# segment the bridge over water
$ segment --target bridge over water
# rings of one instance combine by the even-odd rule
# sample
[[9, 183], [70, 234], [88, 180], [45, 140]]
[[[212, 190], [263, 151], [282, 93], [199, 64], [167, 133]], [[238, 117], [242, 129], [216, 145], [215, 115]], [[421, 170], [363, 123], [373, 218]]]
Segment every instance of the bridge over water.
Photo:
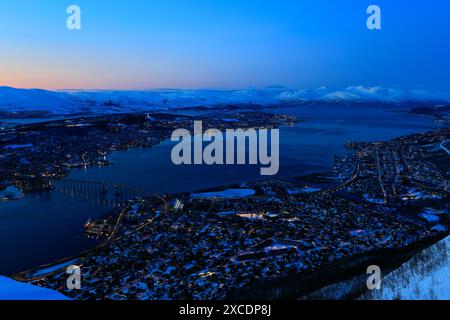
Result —
[[153, 196], [155, 195], [151, 192], [142, 188], [104, 181], [82, 180], [67, 179], [57, 180], [56, 179], [50, 181], [51, 186], [56, 190], [60, 192], [68, 195], [74, 198], [78, 198], [99, 205], [105, 206], [109, 208], [116, 208], [122, 205], [128, 200]]

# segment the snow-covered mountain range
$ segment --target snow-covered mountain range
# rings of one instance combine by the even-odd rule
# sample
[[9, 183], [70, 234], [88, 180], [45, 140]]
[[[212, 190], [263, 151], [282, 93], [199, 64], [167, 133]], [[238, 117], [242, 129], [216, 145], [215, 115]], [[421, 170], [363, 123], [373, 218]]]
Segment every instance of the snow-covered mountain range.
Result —
[[164, 110], [176, 108], [199, 107], [197, 106], [212, 107], [219, 105], [240, 104], [269, 105], [314, 102], [372, 102], [393, 103], [416, 102], [450, 102], [450, 92], [444, 92], [434, 93], [423, 90], [412, 90], [375, 87], [354, 86], [341, 89], [325, 88], [298, 90], [290, 90], [280, 87], [275, 87], [264, 89], [230, 90], [182, 90], [174, 89], [127, 91], [84, 90], [49, 91], [37, 89], [19, 89], [8, 87], [0, 87], [0, 111], [7, 112], [40, 111], [64, 115], [86, 113], [109, 113], [139, 111]]
[[450, 92], [446, 92], [434, 93], [423, 90], [415, 89], [414, 90], [377, 87], [353, 86], [342, 89], [335, 89], [323, 87], [321, 88], [309, 90], [299, 90], [282, 92], [279, 96], [280, 100], [289, 102], [314, 100], [323, 101], [363, 101], [392, 103], [438, 101], [443, 102], [450, 101]]

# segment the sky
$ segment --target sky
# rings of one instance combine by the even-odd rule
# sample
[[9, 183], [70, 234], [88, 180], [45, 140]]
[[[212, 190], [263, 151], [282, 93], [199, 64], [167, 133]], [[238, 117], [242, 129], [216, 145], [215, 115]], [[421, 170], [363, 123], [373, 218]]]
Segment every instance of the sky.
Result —
[[[259, 88], [270, 86], [284, 86], [290, 88], [342, 87], [357, 85], [450, 90], [450, 0], [421, 1], [415, 0], [207, 0], [2, 0], [0, 6], [0, 85], [25, 88], [60, 89], [135, 89], [168, 88]], [[382, 30], [370, 30], [366, 27], [367, 7], [373, 3], [381, 7]], [[66, 26], [67, 6], [77, 4], [81, 9], [81, 30], [68, 30]]]

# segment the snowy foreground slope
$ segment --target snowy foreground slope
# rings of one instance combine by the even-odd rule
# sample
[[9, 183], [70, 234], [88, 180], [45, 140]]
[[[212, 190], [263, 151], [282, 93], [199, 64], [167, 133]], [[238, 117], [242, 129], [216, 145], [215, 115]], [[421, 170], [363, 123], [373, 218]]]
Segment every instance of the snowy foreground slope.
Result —
[[297, 103], [313, 101], [326, 102], [362, 102], [376, 102], [391, 103], [436, 101], [441, 102], [450, 102], [450, 92], [431, 93], [423, 90], [411, 90], [376, 87], [353, 86], [341, 89], [323, 87], [315, 89], [291, 90], [280, 87], [261, 89], [231, 90], [177, 90], [179, 89], [114, 91], [108, 90], [80, 90], [50, 91], [35, 89], [19, 89], [8, 87], [0, 87], [0, 112], [46, 111], [55, 114], [64, 115], [82, 113], [94, 113], [99, 114], [125, 112], [134, 112], [193, 107], [211, 107], [227, 104], [245, 104], [268, 105]]
[[420, 253], [401, 267], [390, 274], [382, 280], [381, 290], [375, 290], [363, 296], [362, 299], [389, 300], [450, 300], [450, 237], [447, 238]]
[[0, 275], [0, 300], [70, 300], [62, 294], [48, 289], [38, 287], [23, 283], [17, 282], [8, 278], [2, 277]]

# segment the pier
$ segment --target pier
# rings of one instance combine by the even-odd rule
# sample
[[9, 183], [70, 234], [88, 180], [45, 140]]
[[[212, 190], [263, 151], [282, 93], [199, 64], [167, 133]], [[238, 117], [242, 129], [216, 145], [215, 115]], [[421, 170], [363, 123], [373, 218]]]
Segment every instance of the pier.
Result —
[[98, 205], [102, 205], [112, 209], [120, 207], [128, 201], [134, 199], [144, 198], [152, 195], [151, 193], [141, 188], [103, 181], [79, 180], [69, 179], [55, 180], [57, 179], [49, 181], [53, 189], [70, 196], [74, 198], [79, 198]]

